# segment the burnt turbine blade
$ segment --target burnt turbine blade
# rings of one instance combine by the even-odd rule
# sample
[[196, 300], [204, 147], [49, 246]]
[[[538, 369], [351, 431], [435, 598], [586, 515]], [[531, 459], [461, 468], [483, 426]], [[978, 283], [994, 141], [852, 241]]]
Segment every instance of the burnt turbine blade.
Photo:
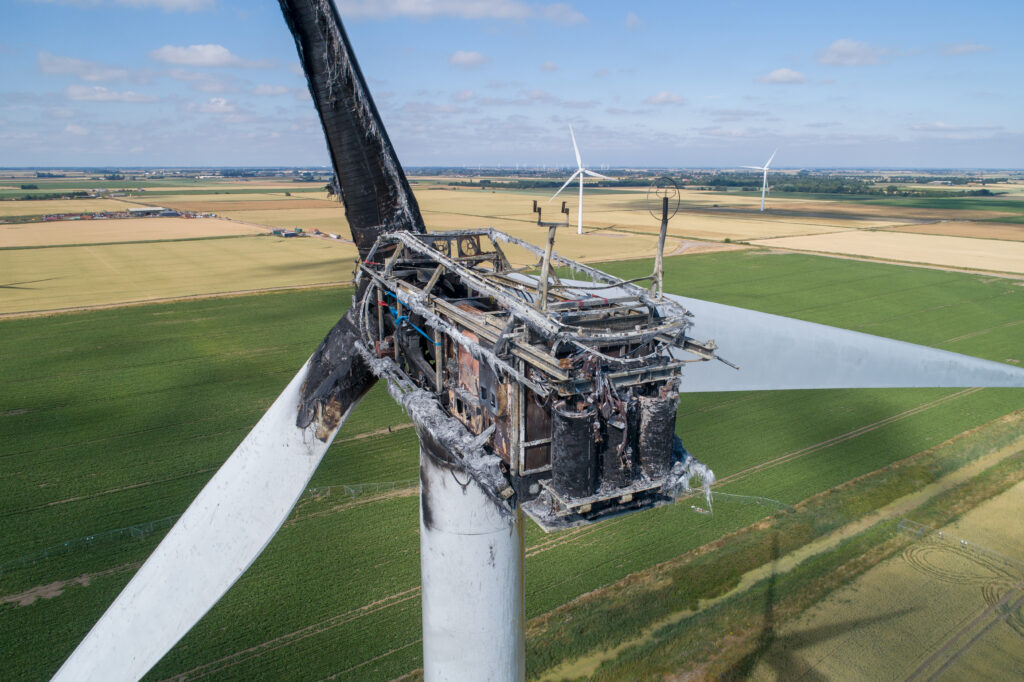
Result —
[[336, 8], [331, 0], [280, 0], [282, 11], [295, 40], [299, 58], [323, 127], [334, 169], [338, 193], [344, 204], [352, 236], [363, 259], [381, 233], [402, 230], [426, 233], [419, 209], [362, 75]]

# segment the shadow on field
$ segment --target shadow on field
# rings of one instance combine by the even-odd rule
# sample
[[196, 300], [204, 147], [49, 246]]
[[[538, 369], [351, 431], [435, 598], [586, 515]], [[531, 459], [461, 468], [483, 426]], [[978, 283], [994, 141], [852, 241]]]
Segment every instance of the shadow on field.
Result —
[[755, 649], [721, 676], [722, 681], [748, 679], [762, 659], [770, 667], [779, 679], [790, 679], [797, 678], [812, 682], [824, 681], [830, 679], [817, 671], [799, 657], [800, 650], [831, 639], [848, 632], [909, 613], [913, 609], [905, 609], [875, 616], [834, 623], [812, 629], [801, 630], [785, 636], [778, 636], [775, 609], [777, 600], [776, 587], [777, 580], [776, 565], [779, 556], [778, 535], [774, 533], [772, 541], [772, 572], [765, 591], [764, 615], [762, 627]]
[[0, 289], [16, 289], [20, 290], [27, 289], [34, 289], [35, 287], [20, 286], [23, 285], [33, 284], [60, 279], [57, 277], [51, 277], [37, 280], [14, 282], [4, 284], [0, 284]]

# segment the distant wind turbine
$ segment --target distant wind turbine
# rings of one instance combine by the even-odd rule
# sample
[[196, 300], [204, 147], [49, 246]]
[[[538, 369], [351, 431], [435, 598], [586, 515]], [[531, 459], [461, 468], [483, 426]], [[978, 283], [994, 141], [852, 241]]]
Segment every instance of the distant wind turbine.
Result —
[[579, 198], [578, 221], [578, 235], [583, 233], [582, 227], [583, 223], [582, 218], [583, 192], [584, 175], [611, 180], [609, 177], [585, 168], [582, 163], [580, 154], [571, 124], [569, 127], [577, 162], [578, 168], [554, 195], [549, 200], [549, 202], [555, 198], [578, 176], [579, 178]]
[[765, 211], [765, 198], [767, 190], [767, 178], [770, 165], [777, 152], [777, 148], [770, 157], [763, 167], [745, 166], [741, 166], [743, 168], [763, 171], [763, 184], [760, 210]]

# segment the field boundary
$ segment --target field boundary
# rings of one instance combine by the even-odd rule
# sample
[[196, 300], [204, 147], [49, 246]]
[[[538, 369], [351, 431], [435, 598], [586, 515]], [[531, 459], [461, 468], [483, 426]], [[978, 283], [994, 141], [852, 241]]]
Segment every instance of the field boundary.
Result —
[[0, 320], [53, 316], [65, 314], [157, 304], [171, 303], [195, 300], [238, 297], [271, 293], [282, 291], [316, 289], [339, 288], [352, 287], [353, 280], [340, 281], [298, 285], [288, 285], [256, 289], [186, 295], [187, 296], [168, 297], [85, 306], [5, 313], [0, 313]]

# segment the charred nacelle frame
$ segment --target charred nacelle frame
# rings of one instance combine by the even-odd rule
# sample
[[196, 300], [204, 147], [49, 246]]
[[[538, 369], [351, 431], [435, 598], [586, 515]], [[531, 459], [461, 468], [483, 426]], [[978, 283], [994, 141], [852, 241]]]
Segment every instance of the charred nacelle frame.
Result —
[[[528, 243], [492, 229], [429, 233], [392, 232], [381, 236], [358, 269], [360, 335], [367, 351], [385, 364], [394, 382], [431, 392], [444, 412], [461, 422], [487, 454], [499, 457], [503, 482], [489, 484], [500, 499], [515, 496], [523, 509], [546, 530], [589, 522], [610, 514], [667, 503], [687, 489], [695, 473], [707, 484], [710, 472], [686, 452], [674, 431], [682, 366], [715, 358], [713, 342], [699, 343], [687, 337], [690, 313], [675, 302], [656, 300], [639, 286], [552, 253], [551, 262], [587, 276], [593, 282], [585, 289], [562, 284], [553, 271], [542, 301], [538, 279], [512, 267], [499, 244], [513, 244], [543, 258], [544, 252]], [[671, 348], [687, 351], [674, 357]]]

